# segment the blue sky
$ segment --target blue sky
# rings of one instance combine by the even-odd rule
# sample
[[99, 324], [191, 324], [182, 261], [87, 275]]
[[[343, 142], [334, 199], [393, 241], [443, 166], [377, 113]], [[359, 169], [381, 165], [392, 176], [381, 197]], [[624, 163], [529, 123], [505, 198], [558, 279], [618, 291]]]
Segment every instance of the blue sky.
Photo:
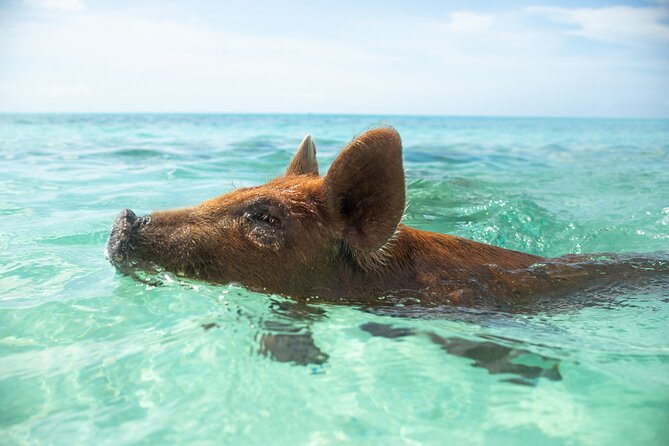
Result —
[[519, 116], [669, 117], [669, 1], [474, 1], [460, 2], [432, 1], [204, 1], [0, 0], [0, 112], [192, 112], [397, 114]]

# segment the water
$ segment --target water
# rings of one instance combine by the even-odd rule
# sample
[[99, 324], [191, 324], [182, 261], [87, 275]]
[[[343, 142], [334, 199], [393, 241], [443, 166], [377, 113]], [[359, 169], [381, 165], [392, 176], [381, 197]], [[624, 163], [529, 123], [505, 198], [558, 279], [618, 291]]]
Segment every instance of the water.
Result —
[[[409, 205], [406, 224], [547, 256], [595, 252], [669, 253], [669, 122], [635, 120], [519, 119], [344, 116], [144, 115], [0, 115], [0, 433], [3, 444], [519, 444], [665, 444], [669, 433], [669, 291], [666, 281], [632, 286], [624, 284], [570, 301], [556, 309], [511, 313], [456, 309], [377, 311], [337, 306], [299, 306], [279, 297], [252, 293], [239, 287], [175, 281], [155, 288], [116, 274], [103, 252], [113, 218], [125, 206], [140, 212], [191, 205], [237, 187], [258, 184], [281, 173], [304, 133], [316, 137], [322, 171], [355, 134], [380, 123], [396, 126], [404, 140]], [[502, 356], [501, 362], [475, 358], [477, 352], [487, 348]], [[503, 368], [521, 362], [539, 375]]]

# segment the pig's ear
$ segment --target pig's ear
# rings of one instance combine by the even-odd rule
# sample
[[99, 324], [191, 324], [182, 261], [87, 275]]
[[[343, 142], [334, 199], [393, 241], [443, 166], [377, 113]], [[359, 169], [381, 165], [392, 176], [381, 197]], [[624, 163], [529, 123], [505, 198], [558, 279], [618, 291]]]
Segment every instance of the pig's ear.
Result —
[[330, 208], [343, 225], [343, 240], [358, 251], [374, 251], [383, 246], [393, 235], [402, 217], [405, 207], [405, 183], [402, 156], [401, 140], [397, 131], [391, 128], [381, 128], [368, 131], [351, 142], [334, 161], [324, 180], [324, 188]]
[[319, 175], [317, 160], [316, 159], [316, 149], [315, 144], [311, 135], [305, 136], [292, 159], [286, 171], [286, 176], [295, 175]]

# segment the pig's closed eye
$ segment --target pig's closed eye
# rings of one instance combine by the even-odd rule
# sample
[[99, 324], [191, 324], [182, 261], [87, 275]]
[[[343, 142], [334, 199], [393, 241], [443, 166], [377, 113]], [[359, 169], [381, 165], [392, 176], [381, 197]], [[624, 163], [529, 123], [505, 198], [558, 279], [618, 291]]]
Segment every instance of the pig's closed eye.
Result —
[[272, 226], [277, 226], [280, 224], [280, 220], [277, 218], [268, 214], [264, 212], [257, 213], [247, 212], [243, 215], [248, 221], [261, 223], [268, 224]]
[[249, 223], [245, 226], [248, 238], [257, 246], [262, 249], [278, 250], [283, 245], [285, 232], [280, 219], [274, 216], [266, 209], [259, 209], [244, 211], [243, 218]]

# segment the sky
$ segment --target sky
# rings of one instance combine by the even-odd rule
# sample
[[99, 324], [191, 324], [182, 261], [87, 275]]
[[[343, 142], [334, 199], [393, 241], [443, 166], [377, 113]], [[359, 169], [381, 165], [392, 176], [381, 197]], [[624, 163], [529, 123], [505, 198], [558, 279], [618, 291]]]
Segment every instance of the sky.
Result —
[[0, 112], [79, 112], [288, 113], [604, 117], [669, 118], [669, 0], [643, 1], [502, 0], [436, 1], [419, 0], [259, 1], [38, 0], [0, 0]]

